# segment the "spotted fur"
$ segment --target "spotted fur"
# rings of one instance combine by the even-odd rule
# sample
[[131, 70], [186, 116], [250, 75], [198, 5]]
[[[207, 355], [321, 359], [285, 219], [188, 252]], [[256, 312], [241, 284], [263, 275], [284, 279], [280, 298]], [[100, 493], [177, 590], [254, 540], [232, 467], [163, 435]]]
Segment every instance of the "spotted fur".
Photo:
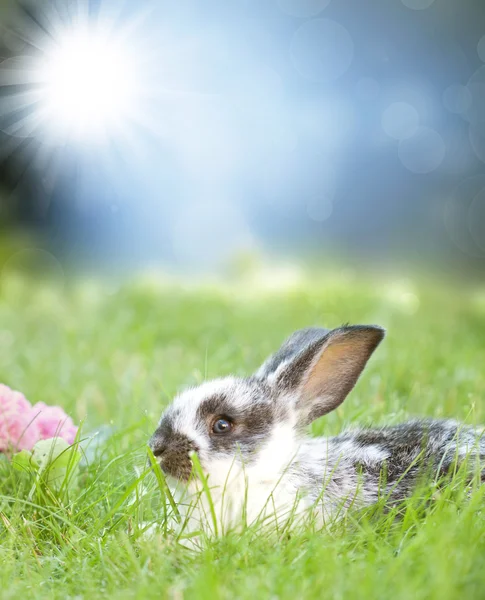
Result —
[[[249, 378], [228, 377], [204, 383], [177, 396], [164, 413], [150, 443], [181, 507], [187, 514], [186, 522], [193, 531], [205, 527], [219, 532], [237, 525], [243, 519], [250, 523], [258, 519], [284, 521], [308, 514], [309, 507], [322, 523], [337, 517], [352, 506], [361, 507], [372, 505], [384, 496], [391, 503], [407, 498], [423, 477], [441, 477], [469, 456], [485, 465], [485, 440], [482, 429], [462, 425], [452, 420], [417, 420], [392, 427], [350, 430], [334, 437], [310, 439], [303, 430], [308, 423], [336, 408], [345, 398], [356, 382], [367, 361], [384, 336], [384, 330], [374, 326], [356, 326], [330, 330], [314, 328], [298, 331]], [[195, 452], [210, 485], [211, 502], [217, 517], [214, 524], [209, 501], [192, 469], [190, 452]], [[212, 431], [213, 422], [222, 416], [233, 424], [230, 433], [217, 434]]]

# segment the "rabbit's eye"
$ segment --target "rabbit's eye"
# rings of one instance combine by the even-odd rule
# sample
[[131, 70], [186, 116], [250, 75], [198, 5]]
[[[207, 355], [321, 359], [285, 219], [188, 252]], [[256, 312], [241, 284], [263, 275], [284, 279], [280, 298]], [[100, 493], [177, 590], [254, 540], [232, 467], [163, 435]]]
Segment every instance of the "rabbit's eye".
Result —
[[228, 419], [222, 418], [218, 418], [214, 423], [212, 428], [212, 432], [216, 434], [221, 434], [228, 433], [232, 428], [232, 424]]

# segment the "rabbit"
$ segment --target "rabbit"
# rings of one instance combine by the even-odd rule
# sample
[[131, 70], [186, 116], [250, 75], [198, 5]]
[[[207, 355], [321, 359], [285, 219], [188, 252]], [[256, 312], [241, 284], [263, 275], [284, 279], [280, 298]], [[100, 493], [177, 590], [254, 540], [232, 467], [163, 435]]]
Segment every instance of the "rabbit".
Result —
[[[255, 374], [247, 378], [227, 377], [205, 382], [178, 395], [164, 413], [148, 444], [166, 476], [188, 531], [204, 530], [217, 534], [238, 526], [259, 521], [279, 525], [291, 519], [296, 522], [310, 512], [323, 525], [337, 519], [352, 507], [360, 508], [373, 505], [383, 496], [389, 504], [401, 501], [410, 495], [422, 476], [440, 477], [469, 457], [482, 462], [485, 458], [485, 439], [481, 428], [459, 424], [453, 420], [414, 420], [395, 426], [353, 429], [332, 437], [309, 437], [305, 429], [316, 419], [337, 408], [345, 399], [356, 383], [368, 360], [385, 336], [385, 330], [377, 325], [357, 325], [333, 329], [309, 328], [296, 331], [286, 340], [278, 351], [267, 359]], [[196, 476], [193, 471], [192, 452], [196, 455], [204, 477]]]

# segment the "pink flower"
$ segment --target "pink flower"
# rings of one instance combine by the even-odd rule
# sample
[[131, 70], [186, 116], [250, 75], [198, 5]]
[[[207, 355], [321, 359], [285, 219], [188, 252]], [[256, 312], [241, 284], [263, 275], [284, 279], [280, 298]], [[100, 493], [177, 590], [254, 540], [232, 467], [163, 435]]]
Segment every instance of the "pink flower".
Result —
[[39, 440], [56, 437], [60, 437], [70, 444], [74, 442], [78, 429], [74, 424], [71, 418], [59, 406], [49, 406], [41, 402], [32, 407], [30, 402], [21, 394], [0, 383], [0, 453], [13, 452], [25, 449], [30, 451]]
[[78, 429], [74, 424], [72, 420], [64, 411], [60, 406], [49, 406], [42, 402], [39, 402], [32, 407], [32, 413], [38, 426], [40, 433], [39, 439], [45, 439], [59, 437], [63, 439], [69, 444], [73, 443]]
[[40, 438], [40, 431], [32, 413], [32, 409], [31, 405], [21, 393], [14, 391], [0, 383], [0, 452], [12, 451], [26, 449], [30, 450]]

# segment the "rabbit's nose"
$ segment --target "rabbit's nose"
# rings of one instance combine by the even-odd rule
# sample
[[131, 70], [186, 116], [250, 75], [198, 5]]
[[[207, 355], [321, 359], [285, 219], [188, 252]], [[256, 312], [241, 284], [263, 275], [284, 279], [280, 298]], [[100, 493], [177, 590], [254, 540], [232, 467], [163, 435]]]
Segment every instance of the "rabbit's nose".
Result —
[[149, 443], [149, 446], [152, 451], [153, 455], [158, 458], [160, 458], [167, 450], [167, 445], [163, 439], [158, 438], [152, 438]]
[[159, 458], [160, 457], [166, 452], [167, 448], [168, 447], [164, 444], [161, 444], [161, 445], [154, 447], [152, 451], [155, 457]]

